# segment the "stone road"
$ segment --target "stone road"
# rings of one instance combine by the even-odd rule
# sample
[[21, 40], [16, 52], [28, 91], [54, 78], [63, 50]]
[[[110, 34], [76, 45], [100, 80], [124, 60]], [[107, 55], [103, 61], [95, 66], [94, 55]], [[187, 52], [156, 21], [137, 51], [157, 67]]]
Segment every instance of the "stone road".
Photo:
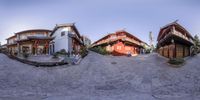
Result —
[[0, 53], [0, 100], [200, 100], [200, 55], [188, 59], [186, 64], [179, 68], [174, 68], [166, 64], [166, 59], [157, 55], [157, 54], [142, 55], [135, 57], [123, 57], [104, 56], [97, 54], [91, 51], [88, 56], [81, 61], [80, 65], [70, 66], [69, 65], [47, 68], [30, 66], [10, 59], [6, 56]]

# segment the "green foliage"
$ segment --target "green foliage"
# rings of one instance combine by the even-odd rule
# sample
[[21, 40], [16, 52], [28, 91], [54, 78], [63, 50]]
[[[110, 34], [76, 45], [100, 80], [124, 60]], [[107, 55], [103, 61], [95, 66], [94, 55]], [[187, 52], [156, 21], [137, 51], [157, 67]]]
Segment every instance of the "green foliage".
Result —
[[68, 51], [67, 53], [65, 49], [61, 49], [61, 50], [53, 54], [53, 58], [58, 58], [60, 56], [67, 56], [65, 55], [69, 56], [69, 55]]
[[68, 55], [68, 54], [65, 49], [61, 49], [61, 50], [53, 54], [53, 58], [55, 59], [59, 57], [59, 55], [64, 55], [64, 56]]
[[196, 55], [196, 54], [200, 53], [200, 41], [198, 35], [195, 35], [194, 38], [193, 43], [194, 41], [194, 45], [192, 46], [192, 50], [191, 53], [192, 51], [192, 56]]
[[184, 63], [186, 61], [182, 58], [173, 58], [169, 60], [168, 63], [174, 65], [180, 65]]
[[100, 47], [102, 46], [97, 46], [99, 47], [94, 47], [89, 49], [95, 52], [103, 55], [106, 55], [111, 54], [107, 51], [105, 50], [107, 49]]
[[61, 49], [58, 53], [58, 54], [62, 55], [66, 55], [64, 56], [69, 55], [68, 51], [67, 53], [65, 49]]
[[145, 52], [147, 54], [151, 53], [151, 49], [146, 49]]
[[57, 52], [53, 54], [53, 58], [55, 59], [58, 58], [59, 54], [59, 52]]
[[87, 57], [88, 51], [86, 47], [85, 47], [81, 47], [80, 52], [81, 57], [84, 58], [86, 55]]
[[27, 59], [29, 56], [29, 54], [25, 52], [23, 53], [22, 54], [25, 59]]
[[145, 51], [144, 53], [147, 54], [151, 53], [152, 50], [148, 45], [144, 44], [143, 47]]
[[200, 41], [198, 35], [195, 35], [194, 38], [194, 44], [199, 47], [200, 47]]

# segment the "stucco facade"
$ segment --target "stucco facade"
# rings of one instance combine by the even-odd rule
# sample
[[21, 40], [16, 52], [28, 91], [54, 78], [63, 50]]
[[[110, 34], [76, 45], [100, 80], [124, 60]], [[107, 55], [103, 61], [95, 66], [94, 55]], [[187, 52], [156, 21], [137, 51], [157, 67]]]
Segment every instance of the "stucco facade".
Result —
[[143, 44], [145, 44], [145, 43], [136, 37], [129, 33], [123, 30], [122, 31], [118, 31], [115, 33], [113, 33], [109, 34], [102, 38], [92, 44], [92, 47], [96, 47], [100, 46], [106, 49], [106, 51], [110, 52], [111, 54], [116, 56], [125, 55], [132, 54], [130, 55], [135, 56], [139, 54], [140, 54], [140, 53], [143, 49]]
[[59, 24], [61, 25], [56, 25], [56, 26], [52, 32], [50, 36], [54, 38], [54, 39], [55, 40], [51, 41], [50, 48], [50, 53], [52, 54], [56, 52], [58, 52], [63, 49], [67, 52], [71, 54], [73, 53], [77, 53], [80, 52], [80, 49], [83, 44], [83, 42], [79, 33], [77, 29], [74, 24]]

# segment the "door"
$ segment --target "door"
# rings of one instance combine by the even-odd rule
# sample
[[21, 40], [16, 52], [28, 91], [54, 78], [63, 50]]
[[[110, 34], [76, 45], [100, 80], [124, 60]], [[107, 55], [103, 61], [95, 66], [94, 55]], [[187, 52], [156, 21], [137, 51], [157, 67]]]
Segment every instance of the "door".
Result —
[[184, 54], [183, 47], [183, 46], [179, 44], [176, 44], [176, 58], [183, 58], [183, 52]]

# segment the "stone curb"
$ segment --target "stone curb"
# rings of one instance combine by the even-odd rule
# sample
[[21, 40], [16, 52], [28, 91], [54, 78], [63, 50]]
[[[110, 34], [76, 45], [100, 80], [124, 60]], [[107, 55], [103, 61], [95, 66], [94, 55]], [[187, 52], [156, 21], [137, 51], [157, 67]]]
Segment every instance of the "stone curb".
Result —
[[65, 62], [40, 62], [32, 61], [24, 59], [23, 59], [10, 55], [3, 53], [6, 55], [10, 58], [18, 61], [26, 64], [31, 65], [38, 67], [51, 67], [63, 65], [67, 65], [69, 63]]

